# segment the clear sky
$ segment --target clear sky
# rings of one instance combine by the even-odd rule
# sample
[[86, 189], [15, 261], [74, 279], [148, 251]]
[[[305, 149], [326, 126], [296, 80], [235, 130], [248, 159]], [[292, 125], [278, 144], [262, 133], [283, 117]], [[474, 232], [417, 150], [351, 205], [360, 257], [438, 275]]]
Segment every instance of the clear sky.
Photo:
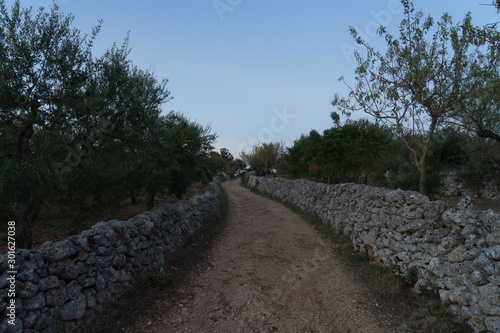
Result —
[[[288, 147], [302, 134], [314, 129], [320, 132], [333, 126], [329, 114], [335, 110], [330, 104], [336, 92], [347, 94], [347, 89], [337, 80], [341, 76], [353, 84], [354, 59], [351, 52], [355, 45], [348, 32], [348, 27], [353, 26], [375, 45], [379, 39], [374, 32], [381, 23], [393, 30], [403, 17], [401, 3], [397, 0], [302, 1], [294, 0], [133, 0], [56, 0], [62, 11], [75, 15], [74, 26], [88, 34], [101, 18], [103, 26], [95, 46], [95, 54], [100, 54], [114, 43], [120, 44], [130, 30], [131, 61], [140, 68], [153, 70], [159, 78], [169, 79], [168, 87], [174, 99], [162, 106], [165, 112], [172, 110], [181, 112], [190, 119], [202, 125], [210, 125], [218, 135], [216, 148], [228, 147], [235, 157], [258, 141], [284, 141]], [[460, 21], [468, 11], [472, 12], [473, 22], [477, 24], [493, 23], [500, 20], [493, 7], [483, 5], [491, 0], [414, 0], [415, 8], [438, 18], [444, 12], [449, 12], [455, 21]], [[22, 0], [22, 7], [51, 6], [52, 0]], [[8, 7], [15, 1], [8, 0]]]

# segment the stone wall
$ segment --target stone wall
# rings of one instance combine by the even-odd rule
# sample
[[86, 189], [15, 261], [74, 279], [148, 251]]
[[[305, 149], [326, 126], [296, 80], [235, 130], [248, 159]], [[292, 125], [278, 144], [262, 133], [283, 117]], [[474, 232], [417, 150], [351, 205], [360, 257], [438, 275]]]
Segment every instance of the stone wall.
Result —
[[417, 280], [413, 289], [417, 292], [427, 289], [435, 291], [454, 314], [467, 321], [476, 332], [487, 330], [491, 332], [500, 332], [500, 214], [491, 210], [485, 211], [474, 210], [471, 198], [466, 197], [455, 207], [449, 208], [442, 201], [431, 201], [425, 196], [413, 191], [394, 190], [350, 183], [346, 184], [330, 185], [303, 180], [272, 179], [253, 176], [249, 176], [248, 186], [276, 197], [299, 208], [316, 214], [324, 221], [331, 224], [338, 230], [350, 236], [356, 248], [369, 252], [371, 256], [400, 274], [413, 277]]
[[[171, 254], [184, 245], [186, 241], [212, 219], [221, 217], [221, 187], [214, 181], [207, 188], [205, 194], [175, 203], [156, 207], [127, 221], [114, 220], [106, 222], [99, 222], [89, 230], [56, 243], [48, 242], [38, 248], [29, 250], [19, 249], [15, 252], [15, 289], [8, 273], [7, 255], [0, 256], [0, 310], [2, 321], [0, 325], [0, 332], [50, 332], [73, 331], [88, 324], [97, 315], [115, 304], [123, 294], [130, 290], [150, 273], [160, 272]], [[9, 323], [15, 313], [15, 326]], [[10, 305], [11, 299], [15, 300], [15, 309]], [[15, 290], [15, 299], [8, 294]]]
[[476, 198], [500, 200], [500, 188], [495, 181], [492, 181], [482, 185], [475, 189], [471, 189], [467, 188], [462, 184], [456, 181], [455, 180], [455, 174], [453, 172], [444, 176], [441, 182], [440, 195], [447, 196], [470, 196]]

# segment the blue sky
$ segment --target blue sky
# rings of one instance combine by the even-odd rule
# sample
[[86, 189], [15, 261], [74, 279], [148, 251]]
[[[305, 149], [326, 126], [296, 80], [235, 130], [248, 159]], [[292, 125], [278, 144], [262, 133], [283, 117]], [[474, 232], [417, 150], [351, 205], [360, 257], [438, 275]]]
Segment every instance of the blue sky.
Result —
[[[210, 125], [218, 135], [216, 149], [227, 147], [237, 158], [240, 151], [249, 149], [257, 141], [284, 141], [288, 147], [302, 134], [314, 129], [321, 131], [332, 126], [329, 114], [335, 110], [330, 104], [336, 92], [347, 94], [347, 89], [337, 80], [341, 75], [353, 84], [354, 59], [350, 53], [355, 46], [348, 32], [348, 26], [354, 26], [375, 45], [380, 41], [374, 34], [374, 29], [382, 24], [393, 30], [403, 17], [399, 0], [302, 1], [292, 0], [164, 0], [160, 1], [72, 0], [56, 0], [62, 11], [75, 15], [74, 26], [88, 34], [101, 18], [104, 24], [95, 46], [95, 53], [100, 54], [114, 43], [121, 44], [128, 31], [130, 35], [131, 59], [137, 67], [154, 71], [158, 77], [169, 79], [168, 88], [174, 98], [163, 106], [165, 112], [172, 110], [182, 112], [190, 119], [204, 125]], [[461, 19], [470, 10], [475, 24], [482, 24], [500, 21], [500, 17], [492, 7], [481, 5], [491, 0], [414, 0], [415, 8], [438, 18], [443, 12], [449, 12], [456, 22]], [[20, 1], [23, 7], [51, 6], [52, 1], [45, 0]], [[15, 1], [5, 1], [9, 7]]]

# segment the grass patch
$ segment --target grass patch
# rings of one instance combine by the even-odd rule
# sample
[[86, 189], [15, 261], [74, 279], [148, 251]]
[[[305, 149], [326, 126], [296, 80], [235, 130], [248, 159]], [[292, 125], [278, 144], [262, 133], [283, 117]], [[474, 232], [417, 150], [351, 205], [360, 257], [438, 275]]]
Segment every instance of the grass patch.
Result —
[[213, 217], [207, 224], [206, 228], [208, 233], [213, 237], [218, 235], [222, 233], [226, 226], [227, 218], [229, 211], [229, 201], [227, 192], [220, 185], [221, 193], [221, 215], [217, 217]]
[[391, 313], [393, 322], [396, 327], [401, 324], [409, 330], [417, 332], [433, 333], [437, 332], [444, 333], [469, 333], [474, 331], [468, 325], [458, 322], [442, 303], [437, 294], [415, 294], [411, 288], [418, 279], [418, 269], [410, 269], [407, 276], [401, 277], [394, 272], [374, 262], [367, 252], [356, 252], [350, 237], [334, 229], [332, 225], [324, 222], [316, 214], [304, 211], [297, 207], [253, 188], [248, 188], [254, 193], [278, 201], [299, 215], [306, 221], [311, 224], [327, 239], [331, 242], [333, 249], [339, 253], [347, 268], [353, 271], [361, 283], [367, 287], [374, 304], [373, 310], [376, 314], [379, 311], [381, 315]]
[[148, 275], [148, 280], [150, 284], [154, 287], [161, 288], [163, 288], [170, 284], [174, 282], [174, 279], [172, 275], [168, 273], [158, 274], [154, 274], [152, 273]]

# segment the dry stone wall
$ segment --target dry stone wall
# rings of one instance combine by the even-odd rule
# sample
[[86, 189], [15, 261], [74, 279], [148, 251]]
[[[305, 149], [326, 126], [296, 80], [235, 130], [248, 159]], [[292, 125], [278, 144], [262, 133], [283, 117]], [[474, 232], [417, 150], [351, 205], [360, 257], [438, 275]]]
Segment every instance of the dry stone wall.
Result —
[[455, 173], [452, 172], [444, 177], [441, 182], [440, 194], [444, 196], [470, 196], [476, 198], [499, 200], [500, 198], [500, 188], [495, 181], [491, 181], [485, 184], [482, 184], [475, 189], [471, 189], [467, 188], [462, 184], [456, 181], [455, 180]]
[[500, 332], [500, 214], [491, 210], [485, 211], [475, 210], [470, 196], [461, 200], [456, 207], [449, 208], [442, 201], [431, 201], [425, 196], [413, 191], [393, 190], [351, 183], [335, 185], [322, 184], [304, 180], [271, 179], [251, 175], [247, 185], [317, 215], [324, 221], [331, 224], [338, 230], [350, 236], [354, 244], [358, 249], [366, 251], [383, 264], [393, 269], [400, 274], [413, 277], [417, 280], [413, 289], [417, 292], [427, 289], [435, 291], [454, 314], [468, 322], [475, 331]]
[[[217, 183], [213, 181], [207, 188], [205, 193], [180, 202], [156, 207], [127, 221], [114, 220], [106, 222], [99, 222], [89, 230], [56, 243], [48, 242], [37, 248], [29, 250], [19, 249], [15, 252], [15, 258], [17, 274], [13, 280], [7, 272], [7, 255], [0, 256], [0, 310], [1, 315], [0, 332], [52, 332], [75, 331], [84, 326], [105, 309], [113, 306], [125, 292], [129, 291], [140, 281], [150, 273], [159, 273], [167, 262], [168, 256], [184, 245], [186, 241], [206, 224], [209, 220], [221, 217], [221, 189]], [[15, 290], [15, 299], [10, 293]], [[11, 306], [12, 299], [15, 306]]]

